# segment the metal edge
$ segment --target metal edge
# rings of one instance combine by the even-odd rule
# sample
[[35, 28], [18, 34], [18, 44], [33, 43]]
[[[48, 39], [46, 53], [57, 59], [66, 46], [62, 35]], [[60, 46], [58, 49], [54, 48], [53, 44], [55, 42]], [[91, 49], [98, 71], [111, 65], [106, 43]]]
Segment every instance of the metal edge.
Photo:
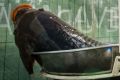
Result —
[[84, 76], [66, 76], [54, 75], [46, 73], [41, 73], [42, 76], [47, 77], [52, 79], [56, 79], [69, 80], [74, 80], [72, 79], [77, 80], [82, 80], [86, 79], [84, 80], [94, 79], [98, 79], [107, 78], [120, 76], [120, 73], [116, 75], [112, 74], [113, 73], [105, 74], [98, 75]]
[[119, 48], [119, 44], [108, 44], [110, 45], [105, 45], [92, 47], [82, 48], [76, 49], [64, 50], [53, 51], [49, 51], [39, 52], [33, 52], [32, 54], [38, 55], [39, 54], [51, 54], [64, 53], [69, 53], [81, 51], [85, 50], [96, 49], [100, 48], [109, 47], [118, 46]]

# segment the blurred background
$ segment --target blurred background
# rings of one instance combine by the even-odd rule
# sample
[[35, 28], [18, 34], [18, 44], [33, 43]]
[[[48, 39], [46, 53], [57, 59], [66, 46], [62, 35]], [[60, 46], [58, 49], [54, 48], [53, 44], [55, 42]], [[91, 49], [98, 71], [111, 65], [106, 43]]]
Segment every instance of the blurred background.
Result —
[[[13, 8], [17, 5], [23, 3], [28, 3], [32, 4], [34, 8], [38, 9], [40, 8], [44, 8], [44, 9], [54, 13], [55, 14], [59, 17], [66, 22], [71, 25], [79, 31], [92, 38], [101, 42], [108, 43], [119, 43], [119, 7], [118, 9], [119, 5], [120, 7], [119, 0], [0, 0], [0, 80], [29, 80], [30, 78], [23, 65], [19, 56], [18, 50], [14, 42], [14, 38], [13, 31], [14, 31], [13, 24], [10, 18], [10, 13]], [[40, 76], [35, 76], [35, 80], [51, 80]], [[39, 72], [39, 65], [37, 64], [35, 64], [34, 69], [35, 72]]]

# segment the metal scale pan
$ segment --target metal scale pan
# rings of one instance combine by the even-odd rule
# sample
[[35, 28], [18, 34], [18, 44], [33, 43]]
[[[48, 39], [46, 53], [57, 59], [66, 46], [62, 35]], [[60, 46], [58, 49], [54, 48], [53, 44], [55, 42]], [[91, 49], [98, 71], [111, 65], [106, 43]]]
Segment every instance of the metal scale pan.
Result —
[[39, 55], [40, 55], [42, 59], [43, 64], [44, 72], [41, 72], [41, 75], [47, 77], [55, 79], [98, 79], [103, 78], [116, 76], [120, 76], [119, 69], [120, 71], [120, 64], [119, 44], [112, 44], [110, 45], [106, 45], [95, 47], [83, 48], [79, 49], [65, 50], [56, 51], [42, 52], [35, 52], [32, 54]]

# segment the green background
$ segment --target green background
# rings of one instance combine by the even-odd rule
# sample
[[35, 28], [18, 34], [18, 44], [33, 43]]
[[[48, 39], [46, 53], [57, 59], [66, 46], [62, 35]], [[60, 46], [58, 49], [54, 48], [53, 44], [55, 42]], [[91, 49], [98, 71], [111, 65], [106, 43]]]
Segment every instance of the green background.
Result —
[[[29, 80], [30, 78], [23, 65], [19, 56], [18, 50], [14, 42], [14, 37], [13, 33], [14, 29], [13, 28], [13, 24], [11, 20], [10, 19], [10, 13], [13, 8], [17, 5], [21, 3], [28, 3], [32, 4], [34, 8], [39, 9], [39, 8], [43, 8], [52, 12], [58, 16], [63, 20], [71, 25], [77, 29], [81, 32], [91, 37], [96, 40], [106, 43], [118, 43], [119, 41], [119, 34], [118, 36], [119, 30], [119, 25], [118, 12], [119, 14], [118, 5], [118, 0], [0, 0], [0, 80]], [[37, 75], [35, 78], [37, 80], [44, 80], [48, 79]], [[38, 64], [35, 64], [34, 69], [35, 72], [39, 72], [39, 68]]]

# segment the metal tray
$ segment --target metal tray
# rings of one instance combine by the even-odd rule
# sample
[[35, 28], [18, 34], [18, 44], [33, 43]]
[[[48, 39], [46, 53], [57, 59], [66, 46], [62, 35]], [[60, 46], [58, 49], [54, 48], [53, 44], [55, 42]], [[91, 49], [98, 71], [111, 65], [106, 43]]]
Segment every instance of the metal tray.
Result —
[[116, 55], [117, 56], [119, 56], [119, 44], [112, 44], [110, 45], [106, 45], [95, 47], [83, 48], [79, 49], [65, 50], [56, 51], [42, 52], [35, 52], [32, 54], [40, 55], [42, 59], [43, 65], [43, 69], [44, 67], [45, 72], [51, 74], [56, 75], [75, 76], [82, 75], [80, 76], [85, 75], [93, 75], [97, 74], [108, 73], [112, 72], [113, 67]]

